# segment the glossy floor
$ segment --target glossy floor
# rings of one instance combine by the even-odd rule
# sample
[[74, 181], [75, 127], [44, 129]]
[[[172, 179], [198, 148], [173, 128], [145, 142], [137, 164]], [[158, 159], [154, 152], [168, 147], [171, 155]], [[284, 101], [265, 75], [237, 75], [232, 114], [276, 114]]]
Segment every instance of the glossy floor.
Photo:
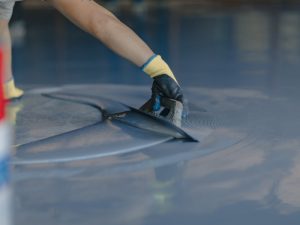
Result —
[[[52, 11], [33, 12], [27, 15], [27, 35], [23, 44], [14, 48], [16, 78], [28, 91], [24, 99], [10, 107], [12, 120], [16, 120], [16, 150], [13, 157], [15, 194], [14, 203], [15, 224], [97, 225], [102, 224], [116, 225], [123, 224], [195, 224], [266, 225], [298, 224], [300, 219], [300, 148], [299, 92], [300, 44], [300, 11], [296, 8], [245, 8], [217, 10], [185, 7], [169, 9], [154, 9], [141, 17], [127, 12], [120, 15], [169, 61], [181, 81], [190, 102], [191, 114], [183, 125], [183, 129], [201, 141], [197, 143], [189, 143], [170, 139], [169, 135], [162, 135], [135, 128], [115, 121], [103, 120], [101, 111], [84, 104], [45, 98], [41, 93], [57, 91], [71, 93], [82, 100], [99, 105], [109, 113], [124, 110], [118, 102], [137, 107], [149, 98], [151, 81], [137, 69], [111, 53], [94, 40], [75, 28]], [[50, 18], [42, 25], [33, 18]]]

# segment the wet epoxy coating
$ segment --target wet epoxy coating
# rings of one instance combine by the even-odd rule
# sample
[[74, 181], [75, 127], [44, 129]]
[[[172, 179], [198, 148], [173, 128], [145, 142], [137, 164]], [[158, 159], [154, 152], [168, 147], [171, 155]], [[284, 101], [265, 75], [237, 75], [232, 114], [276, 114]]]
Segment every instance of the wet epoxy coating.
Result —
[[[111, 100], [108, 105], [101, 101], [102, 107], [111, 110], [122, 110], [116, 101], [139, 108], [149, 97], [150, 80], [125, 63], [99, 46], [97, 53], [87, 47], [91, 40], [66, 22], [62, 24], [67, 28], [63, 45], [59, 45], [58, 52], [53, 54], [48, 48], [24, 51], [18, 56], [16, 76], [26, 86], [32, 83], [40, 83], [40, 88], [31, 88], [18, 109], [16, 128], [16, 142], [18, 146], [13, 156], [14, 204], [15, 224], [56, 224], [60, 225], [105, 224], [113, 225], [126, 224], [211, 224], [250, 225], [281, 224], [297, 225], [300, 220], [299, 169], [300, 126], [299, 85], [300, 37], [300, 11], [294, 8], [276, 9], [247, 8], [232, 10], [205, 11], [195, 8], [170, 9], [164, 15], [155, 10], [149, 14], [165, 17], [160, 20], [153, 16], [140, 19], [132, 18], [133, 25], [165, 53], [182, 82], [190, 102], [191, 111], [188, 120], [184, 121], [183, 129], [200, 141], [198, 144], [172, 140], [168, 137], [145, 131], [120, 123], [102, 121], [101, 113], [90, 106], [46, 98], [39, 94], [50, 90], [42, 87], [82, 82], [86, 84], [59, 86], [55, 91], [64, 91]], [[46, 28], [44, 34], [37, 32], [30, 33], [25, 50], [36, 40], [49, 41], [49, 32]], [[40, 56], [39, 51], [43, 51], [48, 60], [42, 59], [31, 68], [25, 65]], [[83, 42], [89, 58], [81, 57], [75, 52], [82, 50]], [[54, 70], [58, 79], [49, 78]], [[33, 23], [27, 29], [36, 29], [37, 24]], [[103, 82], [92, 86], [89, 81]], [[31, 56], [21, 61], [22, 54]], [[49, 46], [57, 44], [54, 40]]]

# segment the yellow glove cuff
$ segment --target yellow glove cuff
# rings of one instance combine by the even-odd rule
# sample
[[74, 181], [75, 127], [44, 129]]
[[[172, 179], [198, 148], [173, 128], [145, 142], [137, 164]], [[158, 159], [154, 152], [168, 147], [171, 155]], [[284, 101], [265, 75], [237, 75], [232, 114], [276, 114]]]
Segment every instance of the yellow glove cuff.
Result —
[[152, 78], [154, 78], [157, 76], [162, 75], [164, 74], [169, 76], [177, 82], [175, 83], [178, 83], [172, 71], [168, 65], [162, 58], [160, 55], [154, 55], [146, 62], [142, 68], [142, 70]]
[[23, 90], [19, 89], [16, 87], [13, 79], [11, 79], [11, 80], [5, 83], [4, 86], [4, 92], [5, 98], [9, 100], [9, 99], [13, 99], [22, 97], [24, 93]]

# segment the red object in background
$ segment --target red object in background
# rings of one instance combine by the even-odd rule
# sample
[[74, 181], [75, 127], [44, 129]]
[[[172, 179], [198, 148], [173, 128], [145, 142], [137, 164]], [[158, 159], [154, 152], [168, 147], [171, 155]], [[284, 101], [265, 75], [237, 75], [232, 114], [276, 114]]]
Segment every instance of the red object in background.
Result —
[[4, 119], [5, 115], [5, 108], [6, 102], [4, 96], [4, 65], [4, 60], [3, 51], [1, 47], [0, 48], [0, 121], [2, 121]]

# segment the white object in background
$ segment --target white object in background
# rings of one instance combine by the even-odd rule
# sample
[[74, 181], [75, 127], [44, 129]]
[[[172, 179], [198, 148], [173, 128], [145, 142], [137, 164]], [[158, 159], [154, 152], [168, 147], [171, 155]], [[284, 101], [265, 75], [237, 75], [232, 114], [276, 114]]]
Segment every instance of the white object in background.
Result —
[[10, 171], [9, 167], [10, 151], [11, 143], [9, 127], [5, 120], [5, 110], [6, 102], [5, 102], [3, 85], [4, 81], [4, 73], [3, 52], [0, 47], [0, 225], [12, 225], [11, 216], [11, 193], [9, 179], [9, 171]]
[[1, 122], [0, 120], [0, 224], [3, 225], [11, 225], [11, 201], [10, 203], [11, 197], [9, 179], [9, 151], [10, 145], [9, 143], [10, 137], [8, 129], [8, 125], [2, 120]]

